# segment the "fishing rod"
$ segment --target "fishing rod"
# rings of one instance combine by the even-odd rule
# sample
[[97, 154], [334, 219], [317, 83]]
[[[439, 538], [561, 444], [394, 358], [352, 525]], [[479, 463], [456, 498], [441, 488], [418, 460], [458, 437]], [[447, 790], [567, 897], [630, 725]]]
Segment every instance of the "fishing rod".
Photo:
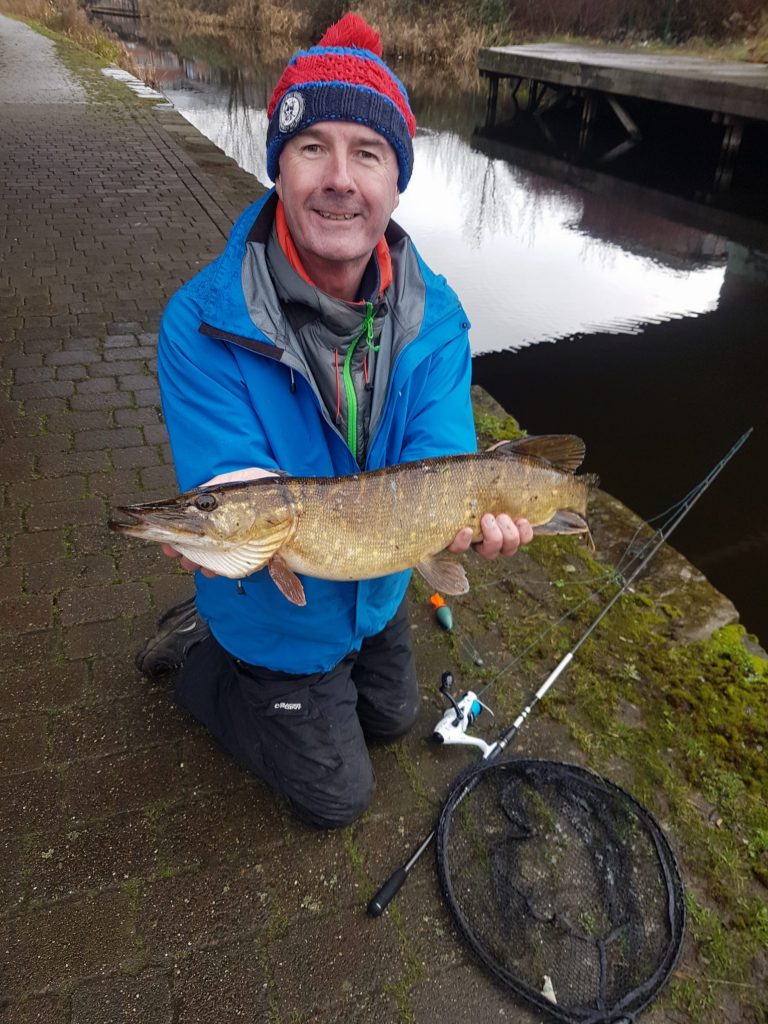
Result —
[[[648, 553], [643, 556], [620, 588], [601, 610], [571, 648], [562, 658], [529, 700], [512, 725], [492, 744], [488, 744], [481, 738], [466, 735], [467, 728], [475, 721], [485, 706], [471, 690], [456, 701], [450, 693], [454, 678], [448, 671], [442, 675], [440, 690], [451, 705], [436, 726], [433, 735], [437, 741], [446, 744], [472, 745], [479, 748], [485, 761], [491, 762], [499, 757], [515, 737], [528, 717], [572, 661], [575, 655], [615, 604], [626, 592], [700, 498], [752, 434], [754, 428], [749, 428], [697, 486], [676, 507], [677, 511], [666, 528], [656, 530]], [[408, 878], [409, 873], [434, 840], [437, 829], [432, 829], [415, 850], [409, 859], [389, 876], [368, 904], [367, 911], [370, 916], [377, 917], [381, 915]], [[510, 667], [506, 666], [492, 682]]]

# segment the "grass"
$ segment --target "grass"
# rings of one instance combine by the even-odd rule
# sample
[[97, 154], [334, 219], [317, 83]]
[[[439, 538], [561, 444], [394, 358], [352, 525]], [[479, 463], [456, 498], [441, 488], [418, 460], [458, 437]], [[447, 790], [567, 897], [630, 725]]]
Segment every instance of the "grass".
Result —
[[[413, 88], [430, 95], [435, 91], [470, 89], [476, 87], [476, 57], [480, 47], [555, 39], [570, 43], [643, 47], [646, 52], [697, 54], [720, 60], [768, 61], [768, 11], [749, 19], [723, 13], [722, 37], [712, 38], [689, 33], [684, 42], [673, 43], [639, 27], [630, 32], [606, 28], [603, 36], [578, 34], [579, 23], [560, 18], [548, 33], [535, 22], [511, 15], [504, 0], [483, 0], [470, 11], [455, 0], [436, 6], [417, 0], [365, 0], [355, 8], [381, 32], [385, 56], [397, 72], [400, 62], [408, 66], [407, 76]], [[285, 4], [272, 0], [155, 0], [148, 15], [158, 31], [224, 41], [224, 51], [238, 54], [241, 64], [255, 65], [278, 62], [293, 49], [315, 44], [326, 27], [349, 8], [339, 0], [318, 0], [311, 6], [303, 3]], [[129, 50], [110, 31], [91, 21], [76, 0], [0, 0], [0, 11], [22, 19], [43, 30], [63, 36], [98, 57], [104, 64], [116, 64], [154, 86], [154, 68], [138, 68]]]
[[[545, 39], [628, 47], [641, 46], [651, 52], [701, 53], [719, 60], [768, 60], [768, 13], [739, 14], [737, 0], [722, 4], [722, 16], [708, 22], [690, 13], [687, 24], [683, 18], [674, 28], [674, 40], [668, 24], [650, 4], [642, 20], [632, 21], [636, 14], [623, 11], [622, 0], [614, 0], [607, 8], [603, 0], [587, 0], [578, 6], [567, 0], [560, 3], [563, 10], [551, 18], [533, 7], [512, 9], [506, 0], [483, 0], [470, 7], [453, 0], [436, 5], [419, 0], [362, 0], [352, 8], [368, 20], [381, 33], [385, 58], [395, 66], [401, 61], [433, 67], [443, 65], [460, 74], [468, 65], [474, 70], [478, 49], [485, 46], [517, 44]], [[317, 0], [313, 3], [282, 4], [276, 0], [154, 0], [149, 17], [159, 25], [176, 26], [188, 31], [239, 35], [238, 50], [250, 43], [255, 60], [273, 60], [275, 55], [316, 43], [325, 29], [351, 7], [340, 0]], [[701, 29], [708, 24], [711, 30], [707, 36]]]

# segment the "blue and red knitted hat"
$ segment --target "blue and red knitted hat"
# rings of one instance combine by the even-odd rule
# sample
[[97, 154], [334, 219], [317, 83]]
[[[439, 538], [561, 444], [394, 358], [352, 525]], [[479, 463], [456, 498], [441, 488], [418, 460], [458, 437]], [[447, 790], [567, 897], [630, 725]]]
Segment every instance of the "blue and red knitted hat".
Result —
[[267, 172], [274, 181], [279, 173], [279, 155], [284, 143], [316, 122], [338, 120], [362, 123], [384, 136], [396, 152], [399, 168], [398, 188], [402, 193], [411, 177], [413, 161], [412, 141], [416, 126], [405, 87], [383, 61], [380, 35], [358, 15], [348, 14], [328, 29], [316, 46], [295, 53], [281, 77], [268, 104]]

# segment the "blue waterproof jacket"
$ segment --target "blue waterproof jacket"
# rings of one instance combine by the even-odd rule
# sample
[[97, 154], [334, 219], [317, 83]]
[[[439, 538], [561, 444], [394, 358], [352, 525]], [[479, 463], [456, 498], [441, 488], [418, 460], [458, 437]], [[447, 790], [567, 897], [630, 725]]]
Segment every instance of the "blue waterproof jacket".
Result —
[[[188, 491], [218, 474], [252, 466], [282, 470], [297, 476], [332, 476], [359, 473], [354, 457], [310, 382], [292, 368], [281, 344], [285, 330], [278, 313], [254, 317], [252, 280], [244, 281], [255, 250], [254, 227], [274, 194], [270, 193], [242, 213], [222, 254], [171, 298], [162, 321], [157, 359], [163, 407], [180, 488]], [[283, 597], [264, 568], [244, 580], [241, 593], [235, 581], [196, 574], [197, 605], [220, 644], [236, 658], [280, 671], [305, 674], [327, 670], [385, 626], [401, 602], [410, 577], [409, 571], [360, 582], [334, 582], [302, 576], [307, 605], [298, 608]], [[471, 365], [466, 314], [445, 279], [430, 272], [406, 235], [399, 230], [398, 243], [418, 277], [420, 321], [394, 359], [382, 412], [368, 445], [366, 471], [423, 458], [474, 451], [476, 442], [470, 398]], [[280, 308], [275, 295], [260, 276], [266, 311]], [[391, 290], [395, 315], [403, 284], [396, 275]], [[377, 527], [375, 516], [358, 527], [373, 536]]]

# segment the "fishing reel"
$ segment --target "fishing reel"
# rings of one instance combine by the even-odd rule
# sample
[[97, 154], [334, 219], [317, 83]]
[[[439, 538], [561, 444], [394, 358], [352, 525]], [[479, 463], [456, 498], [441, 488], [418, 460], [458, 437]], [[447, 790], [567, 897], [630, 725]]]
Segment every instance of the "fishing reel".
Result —
[[481, 702], [473, 691], [468, 691], [457, 701], [450, 692], [454, 682], [453, 675], [449, 672], [444, 672], [441, 678], [440, 692], [446, 698], [450, 705], [434, 728], [432, 736], [435, 741], [444, 744], [456, 744], [474, 746], [481, 750], [484, 758], [488, 757], [497, 744], [490, 745], [480, 738], [467, 735], [467, 730], [485, 709], [493, 716], [492, 710]]

